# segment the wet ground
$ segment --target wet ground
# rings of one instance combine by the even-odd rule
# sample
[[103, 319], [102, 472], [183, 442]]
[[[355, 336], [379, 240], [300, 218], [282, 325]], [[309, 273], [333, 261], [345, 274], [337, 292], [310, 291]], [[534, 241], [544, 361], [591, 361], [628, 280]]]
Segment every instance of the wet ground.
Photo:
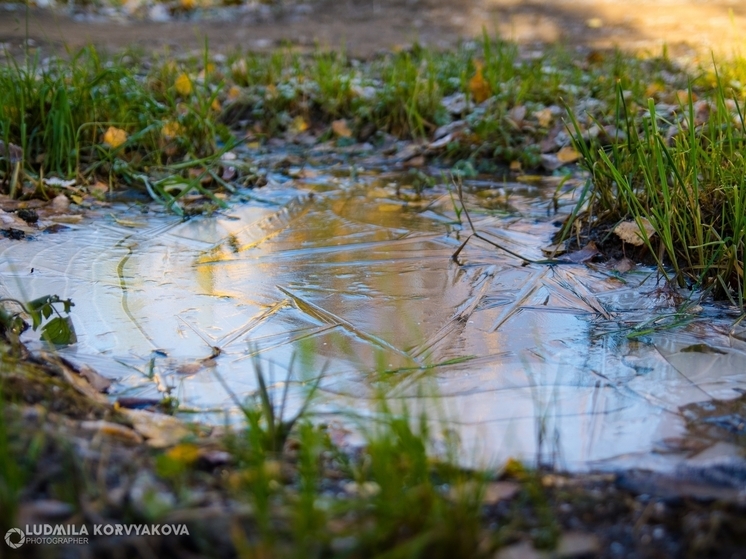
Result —
[[[679, 55], [700, 54], [708, 58], [710, 51], [727, 55], [744, 47], [742, 30], [746, 24], [746, 7], [737, 0], [698, 1], [692, 0], [629, 0], [617, 2], [598, 0], [418, 0], [334, 1], [330, 0], [288, 1], [271, 3], [247, 2], [243, 6], [220, 10], [200, 8], [187, 12], [180, 8], [187, 2], [168, 2], [153, 9], [153, 3], [131, 0], [118, 10], [94, 5], [81, 7], [46, 10], [32, 9], [27, 28], [23, 6], [0, 3], [0, 42], [16, 53], [27, 36], [45, 53], [62, 50], [66, 46], [76, 49], [90, 43], [116, 50], [134, 45], [147, 50], [167, 48], [173, 54], [203, 49], [206, 38], [214, 51], [235, 49], [268, 50], [287, 43], [301, 49], [345, 47], [354, 56], [368, 56], [379, 51], [405, 47], [417, 41], [424, 45], [442, 48], [453, 47], [458, 41], [481, 36], [483, 29], [528, 46], [557, 42], [597, 49], [617, 46], [630, 50], [651, 50], [657, 53], [664, 44]], [[211, 4], [197, 1], [196, 6]]]
[[454, 261], [451, 256], [471, 232], [453, 189], [433, 175], [437, 184], [418, 193], [410, 172], [363, 171], [346, 165], [317, 168], [301, 165], [270, 175], [267, 187], [245, 192], [245, 201], [215, 215], [182, 220], [150, 206], [124, 202], [90, 211], [84, 221], [54, 234], [35, 234], [30, 240], [0, 240], [2, 294], [26, 300], [52, 293], [74, 300], [73, 318], [79, 342], [60, 353], [72, 361], [87, 364], [116, 381], [110, 391], [115, 398], [176, 398], [184, 410], [193, 410], [199, 419], [219, 424], [238, 415], [234, 397], [243, 400], [257, 388], [254, 370], [258, 363], [272, 375], [277, 396], [289, 381], [289, 413], [301, 404], [309, 382], [324, 371], [315, 411], [345, 426], [375, 407], [373, 400], [385, 389], [388, 398], [442, 419], [461, 439], [464, 464], [501, 463], [511, 457], [564, 470], [642, 468], [666, 470], [740, 464], [740, 450], [730, 433], [692, 437], [685, 427], [704, 424], [682, 406], [738, 397], [746, 388], [746, 355], [743, 336], [733, 326], [737, 310], [698, 302], [696, 293], [672, 294], [656, 271], [624, 261], [595, 263], [593, 250], [563, 256], [561, 263], [544, 263], [553, 234], [572, 205], [573, 179], [564, 185], [555, 211], [556, 178], [549, 177], [532, 183], [502, 182], [486, 176], [464, 181], [465, 202], [476, 229], [489, 243], [473, 237]]

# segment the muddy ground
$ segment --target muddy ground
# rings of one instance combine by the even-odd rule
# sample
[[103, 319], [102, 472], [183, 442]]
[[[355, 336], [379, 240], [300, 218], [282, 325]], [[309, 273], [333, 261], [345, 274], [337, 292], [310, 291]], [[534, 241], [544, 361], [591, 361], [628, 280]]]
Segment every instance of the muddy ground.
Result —
[[[94, 9], [30, 10], [28, 36], [45, 51], [81, 47], [88, 43], [115, 50], [134, 44], [146, 50], [167, 48], [175, 54], [202, 48], [206, 38], [212, 49], [223, 51], [232, 49], [267, 50], [288, 43], [303, 48], [338, 48], [343, 46], [355, 56], [368, 56], [382, 50], [405, 47], [416, 41], [431, 47], [449, 48], [461, 40], [479, 36], [484, 29], [528, 46], [560, 41], [570, 45], [599, 49], [617, 46], [635, 51], [652, 50], [657, 53], [664, 43], [676, 55], [709, 54], [710, 50], [722, 54], [733, 54], [746, 42], [742, 33], [746, 26], [746, 3], [736, 0], [626, 0], [614, 2], [607, 0], [310, 0], [302, 3], [286, 1], [272, 5], [256, 5], [249, 9], [234, 8], [227, 20], [219, 15], [178, 14], [167, 22], [151, 21], [144, 12], [117, 22], [106, 18]], [[25, 9], [0, 3], [0, 42], [16, 53], [26, 36]]]

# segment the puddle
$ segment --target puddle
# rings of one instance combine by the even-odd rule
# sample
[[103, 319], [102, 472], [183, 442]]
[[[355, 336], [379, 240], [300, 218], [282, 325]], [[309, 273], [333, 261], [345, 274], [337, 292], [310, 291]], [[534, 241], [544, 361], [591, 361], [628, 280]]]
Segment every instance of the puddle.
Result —
[[[567, 469], [642, 467], [665, 470], [687, 461], [711, 462], [734, 457], [737, 448], [716, 437], [698, 449], [665, 443], [685, 439], [692, 412], [681, 412], [681, 406], [737, 397], [746, 389], [746, 343], [729, 333], [734, 318], [718, 308], [701, 308], [687, 326], [628, 340], [620, 329], [674, 310], [657, 276], [651, 269], [636, 269], [621, 276], [598, 264], [529, 265], [479, 239], [471, 239], [455, 263], [450, 257], [464, 239], [449, 192], [439, 187], [426, 191], [423, 200], [397, 200], [393, 176], [362, 176], [356, 185], [343, 178], [319, 174], [315, 178], [273, 185], [254, 192], [260, 199], [232, 207], [226, 214], [183, 222], [176, 217], [115, 209], [130, 228], [105, 213], [69, 230], [27, 241], [0, 240], [0, 275], [4, 295], [25, 299], [53, 293], [74, 300], [73, 318], [79, 342], [61, 352], [74, 362], [87, 363], [114, 380], [114, 396], [158, 398], [168, 391], [203, 421], [239, 420], [236, 406], [224, 386], [242, 400], [256, 389], [254, 366], [258, 361], [279, 390], [293, 361], [294, 376], [289, 380], [289, 408], [298, 408], [310, 381], [324, 369], [317, 411], [332, 414], [370, 414], [376, 393], [387, 387], [391, 399], [447, 419], [461, 440], [465, 462], [501, 461], [511, 457], [548, 463]], [[489, 194], [467, 195], [475, 226], [485, 237], [529, 259], [541, 260], [559, 219], [548, 211], [555, 186], [472, 183]]]

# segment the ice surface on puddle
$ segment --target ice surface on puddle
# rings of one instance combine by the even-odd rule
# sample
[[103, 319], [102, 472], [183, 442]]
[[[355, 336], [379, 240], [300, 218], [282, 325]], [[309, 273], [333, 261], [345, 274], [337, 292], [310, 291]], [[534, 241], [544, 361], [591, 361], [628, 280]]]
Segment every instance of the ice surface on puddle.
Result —
[[[4, 294], [25, 300], [50, 293], [74, 299], [73, 318], [79, 342], [62, 352], [75, 362], [85, 362], [116, 381], [115, 395], [158, 397], [170, 390], [185, 407], [201, 410], [203, 419], [223, 422], [223, 413], [236, 416], [234, 402], [217, 379], [218, 374], [242, 400], [256, 388], [254, 365], [258, 358], [279, 389], [295, 352], [290, 407], [302, 401], [305, 382], [325, 368], [317, 410], [366, 414], [378, 389], [387, 386], [393, 400], [447, 419], [461, 440], [465, 461], [503, 460], [509, 457], [547, 461], [568, 469], [628, 466], [670, 468], [686, 456], [654, 452], [661, 442], [684, 434], [680, 405], [733, 396], [746, 387], [746, 355], [743, 342], [728, 335], [732, 318], [706, 308], [686, 327], [629, 340], [617, 331], [622, 324], [635, 324], [673, 310], [652, 270], [640, 270], [618, 277], [607, 269], [579, 264], [529, 265], [477, 239], [471, 239], [456, 264], [450, 257], [469, 231], [452, 225], [456, 218], [449, 193], [437, 189], [426, 192], [424, 202], [405, 202], [388, 195], [384, 180], [367, 177], [359, 188], [333, 188], [299, 184], [297, 190], [265, 189], [258, 191], [266, 201], [233, 206], [226, 214], [183, 221], [164, 215], [139, 216], [140, 228], [123, 227], [107, 215], [70, 230], [25, 241], [0, 240], [0, 275]], [[553, 191], [508, 184], [510, 212], [472, 211], [477, 229], [495, 242], [530, 259], [541, 259], [555, 229], [546, 208]], [[485, 197], [467, 197], [473, 208]]]

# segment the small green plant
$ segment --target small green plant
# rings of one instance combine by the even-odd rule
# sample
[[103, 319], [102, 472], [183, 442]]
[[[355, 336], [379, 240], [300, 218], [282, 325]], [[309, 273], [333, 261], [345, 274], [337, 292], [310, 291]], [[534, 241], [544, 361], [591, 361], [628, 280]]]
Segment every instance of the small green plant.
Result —
[[593, 147], [582, 139], [582, 130], [575, 115], [570, 114], [576, 145], [584, 157], [583, 165], [592, 173], [593, 187], [582, 195], [572, 217], [591, 229], [611, 225], [625, 219], [632, 219], [643, 232], [646, 221], [654, 228], [654, 235], [641, 234], [650, 255], [655, 259], [662, 273], [682, 286], [689, 285], [710, 289], [720, 298], [730, 298], [733, 303], [743, 306], [746, 289], [743, 270], [746, 235], [746, 161], [742, 155], [745, 142], [743, 108], [736, 97], [729, 99], [724, 85], [718, 80], [707, 104], [698, 103], [696, 110], [691, 83], [685, 100], [671, 121], [659, 116], [654, 100], [648, 99], [646, 110], [634, 114], [618, 85], [615, 129], [623, 132], [626, 139], [603, 148]]
[[[29, 326], [22, 317], [22, 312], [31, 318], [33, 331], [41, 328], [42, 339], [53, 345], [69, 345], [75, 343], [76, 337], [70, 314], [71, 309], [74, 305], [70, 299], [62, 299], [56, 295], [47, 295], [25, 303], [10, 298], [0, 299], [0, 327], [4, 336], [11, 342], [17, 342], [19, 337]], [[6, 309], [1, 303], [10, 303], [20, 308], [20, 311], [13, 312]], [[62, 305], [62, 312], [58, 309], [58, 305]]]

